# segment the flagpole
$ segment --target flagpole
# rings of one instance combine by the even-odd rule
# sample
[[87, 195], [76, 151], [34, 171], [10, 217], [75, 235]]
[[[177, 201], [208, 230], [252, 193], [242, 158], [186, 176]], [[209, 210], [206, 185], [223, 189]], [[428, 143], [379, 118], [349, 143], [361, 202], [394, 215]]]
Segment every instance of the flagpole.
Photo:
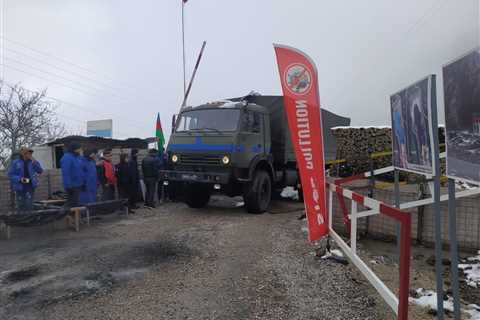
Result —
[[184, 95], [185, 97], [186, 89], [186, 67], [185, 48], [185, 30], [184, 15], [184, 11], [185, 1], [184, 0], [180, 0], [182, 1], [182, 41], [183, 61], [183, 81]]

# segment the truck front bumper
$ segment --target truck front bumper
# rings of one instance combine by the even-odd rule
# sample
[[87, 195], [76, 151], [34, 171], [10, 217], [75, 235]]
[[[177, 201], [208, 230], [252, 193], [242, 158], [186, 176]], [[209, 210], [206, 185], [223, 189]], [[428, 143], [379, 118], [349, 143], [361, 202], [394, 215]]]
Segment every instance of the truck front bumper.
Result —
[[164, 181], [190, 182], [206, 183], [219, 184], [228, 184], [230, 180], [231, 174], [229, 173], [207, 172], [185, 171], [162, 170], [160, 173]]

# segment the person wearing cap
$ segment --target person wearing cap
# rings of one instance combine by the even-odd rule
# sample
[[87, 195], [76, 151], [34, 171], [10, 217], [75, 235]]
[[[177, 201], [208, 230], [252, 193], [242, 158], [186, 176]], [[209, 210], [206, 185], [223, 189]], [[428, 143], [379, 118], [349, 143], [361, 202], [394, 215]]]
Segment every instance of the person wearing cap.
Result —
[[14, 191], [16, 196], [17, 210], [21, 212], [24, 211], [29, 211], [33, 210], [33, 202], [35, 190], [38, 185], [38, 177], [43, 171], [40, 163], [33, 158], [33, 150], [31, 149], [21, 147], [18, 158], [12, 162], [8, 172], [8, 176], [10, 180], [12, 190]]
[[80, 204], [84, 204], [95, 203], [97, 200], [97, 187], [98, 181], [97, 174], [96, 161], [97, 151], [93, 149], [91, 150], [85, 150], [82, 157], [80, 157], [81, 167], [83, 174], [84, 183], [85, 187], [81, 192], [79, 196], [79, 200]]
[[107, 149], [103, 151], [103, 156], [101, 160], [97, 166], [98, 171], [98, 178], [100, 183], [102, 187], [102, 201], [107, 201], [115, 199], [115, 190], [116, 180], [115, 169], [112, 162], [112, 153], [111, 149]]
[[77, 207], [79, 204], [79, 197], [82, 190], [85, 190], [85, 181], [82, 169], [80, 157], [82, 151], [79, 143], [73, 142], [67, 148], [67, 152], [63, 156], [60, 161], [63, 182], [64, 188], [67, 194], [67, 201], [66, 206], [71, 208], [72, 207]]
[[147, 156], [142, 160], [142, 171], [146, 188], [145, 203], [146, 208], [155, 208], [155, 197], [156, 189], [159, 177], [159, 171], [161, 167], [161, 162], [158, 156], [158, 149], [150, 149]]

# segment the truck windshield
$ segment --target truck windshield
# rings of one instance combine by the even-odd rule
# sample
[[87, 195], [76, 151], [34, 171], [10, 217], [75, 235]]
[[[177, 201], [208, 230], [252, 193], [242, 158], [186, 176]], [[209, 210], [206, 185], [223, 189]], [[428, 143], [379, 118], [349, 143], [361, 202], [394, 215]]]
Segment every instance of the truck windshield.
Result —
[[210, 131], [215, 132], [225, 132], [238, 130], [237, 129], [240, 113], [240, 109], [205, 109], [201, 110], [198, 110], [183, 112], [180, 116], [176, 130], [176, 132]]

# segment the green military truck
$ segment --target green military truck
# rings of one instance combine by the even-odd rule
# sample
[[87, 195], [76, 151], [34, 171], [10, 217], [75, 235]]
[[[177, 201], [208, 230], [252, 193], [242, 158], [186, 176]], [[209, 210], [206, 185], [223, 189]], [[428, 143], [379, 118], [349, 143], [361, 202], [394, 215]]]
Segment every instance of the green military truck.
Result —
[[[267, 210], [274, 192], [280, 192], [285, 186], [292, 186], [297, 189], [301, 187], [284, 108], [283, 96], [270, 96], [250, 95], [240, 98], [236, 98], [183, 109], [177, 118], [166, 150], [168, 158], [167, 169], [162, 171], [163, 179], [169, 187], [178, 190], [190, 207], [199, 208], [206, 206], [212, 193], [222, 193], [228, 196], [243, 196], [246, 210], [252, 213], [261, 213]], [[322, 116], [326, 155], [327, 159], [335, 157], [335, 143], [329, 129], [335, 126], [349, 126], [350, 120], [322, 109]]]

